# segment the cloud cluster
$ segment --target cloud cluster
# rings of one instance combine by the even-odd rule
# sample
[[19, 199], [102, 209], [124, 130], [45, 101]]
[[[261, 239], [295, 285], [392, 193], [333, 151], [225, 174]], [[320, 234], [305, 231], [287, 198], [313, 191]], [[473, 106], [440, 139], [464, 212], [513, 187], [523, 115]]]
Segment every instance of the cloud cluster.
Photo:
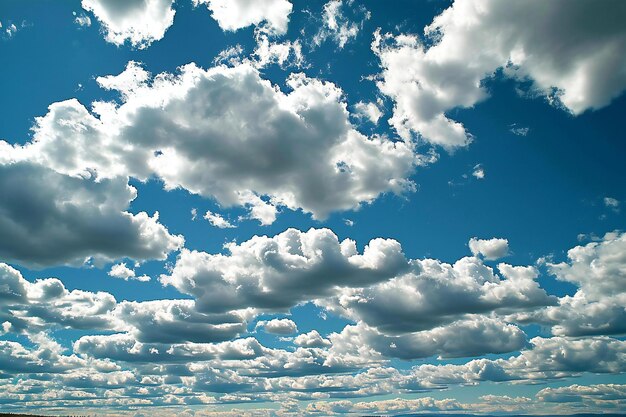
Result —
[[560, 299], [558, 305], [539, 312], [529, 318], [552, 325], [552, 333], [559, 335], [579, 336], [596, 335], [618, 335], [626, 333], [626, 259], [626, 233], [613, 232], [605, 235], [600, 241], [572, 248], [568, 252], [568, 262], [548, 263], [549, 270], [559, 280], [571, 283], [579, 288], [573, 296], [565, 296]]
[[407, 140], [417, 134], [426, 142], [452, 149], [467, 145], [473, 138], [461, 123], [451, 119], [447, 113], [456, 108], [470, 108], [489, 96], [482, 82], [501, 69], [505, 75], [521, 81], [530, 81], [534, 94], [544, 96], [576, 115], [606, 106], [626, 88], [626, 67], [618, 59], [626, 49], [626, 31], [622, 22], [626, 16], [626, 8], [621, 1], [605, 0], [600, 8], [594, 2], [558, 0], [546, 3], [539, 0], [511, 3], [494, 0], [457, 0], [424, 29], [425, 41], [408, 34], [397, 35], [376, 33], [372, 48], [381, 61], [382, 72], [378, 84], [380, 91], [394, 100], [395, 105], [390, 124]]
[[3, 144], [6, 151], [16, 159], [34, 160], [68, 175], [95, 175], [101, 179], [124, 175], [146, 180], [154, 175], [162, 179], [167, 189], [181, 187], [193, 193], [215, 198], [225, 207], [236, 205], [249, 207], [251, 216], [266, 224], [272, 223], [278, 206], [310, 212], [317, 218], [323, 218], [333, 211], [354, 209], [386, 192], [403, 193], [414, 189], [414, 184], [407, 179], [421, 159], [406, 144], [381, 137], [366, 137], [351, 126], [341, 91], [334, 85], [294, 74], [287, 80], [292, 92], [286, 94], [262, 78], [256, 69], [246, 63], [233, 68], [219, 67], [203, 70], [192, 64], [182, 67], [177, 75], [164, 73], [152, 78], [138, 64], [131, 62], [123, 73], [117, 76], [102, 77], [97, 80], [104, 88], [119, 90], [123, 104], [96, 102], [93, 114], [74, 99], [51, 105], [48, 114], [37, 119], [34, 141], [21, 147]]
[[231, 243], [225, 246], [229, 254], [211, 254], [183, 249], [169, 275], [161, 275], [160, 281], [194, 297], [201, 311], [220, 312], [250, 307], [275, 311], [283, 311], [300, 303], [331, 295], [340, 286], [353, 287], [366, 285], [391, 278], [407, 269], [408, 265], [398, 242], [392, 240], [374, 239], [366, 246], [362, 254], [358, 254], [355, 241], [347, 239], [341, 242], [333, 232], [327, 229], [314, 229], [304, 232], [294, 229], [289, 229], [273, 237], [256, 236], [240, 244]]

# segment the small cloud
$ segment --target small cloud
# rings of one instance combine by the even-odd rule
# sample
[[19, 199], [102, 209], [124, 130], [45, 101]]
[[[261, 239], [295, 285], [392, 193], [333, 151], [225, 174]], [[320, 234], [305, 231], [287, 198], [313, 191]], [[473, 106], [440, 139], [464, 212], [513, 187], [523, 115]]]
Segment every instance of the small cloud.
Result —
[[74, 23], [81, 27], [90, 27], [92, 22], [91, 23], [91, 18], [87, 15], [83, 13], [77, 14], [79, 13], [74, 12], [72, 13], [75, 18]]
[[273, 319], [268, 321], [260, 321], [255, 325], [255, 330], [259, 329], [263, 329], [266, 333], [280, 335], [287, 335], [292, 334], [298, 332], [296, 323], [289, 319]]
[[508, 240], [496, 238], [488, 239], [483, 239], [471, 238], [468, 244], [471, 251], [474, 256], [482, 255], [488, 260], [495, 260], [507, 256], [509, 252]]
[[367, 119], [375, 125], [377, 124], [383, 113], [380, 109], [377, 104], [371, 102], [367, 103], [360, 101], [354, 105], [354, 107], [357, 116], [362, 119], [365, 118]]
[[476, 164], [473, 169], [472, 176], [473, 176], [478, 179], [484, 179], [485, 177], [485, 171], [482, 165], [483, 164]]
[[322, 14], [322, 26], [313, 38], [313, 44], [319, 46], [328, 39], [333, 40], [337, 45], [339, 49], [343, 49], [346, 44], [350, 41], [356, 39], [359, 32], [363, 27], [365, 22], [371, 18], [371, 14], [364, 6], [356, 7], [351, 7], [354, 1], [330, 0], [323, 7]]
[[616, 212], [619, 212], [620, 208], [620, 201], [614, 198], [610, 197], [605, 197], [603, 200], [605, 207], [609, 208]]
[[150, 277], [146, 275], [137, 276], [134, 270], [129, 268], [125, 263], [119, 263], [112, 266], [110, 271], [109, 271], [108, 275], [112, 277], [122, 279], [126, 281], [130, 280], [134, 280], [144, 282], [150, 281]]
[[220, 215], [216, 213], [210, 212], [212, 211], [207, 211], [203, 217], [212, 225], [221, 229], [228, 228], [236, 228], [236, 226], [231, 223]]
[[197, 210], [196, 208], [192, 208], [191, 211], [191, 220], [194, 221], [197, 219]]
[[354, 221], [349, 219], [343, 219], [345, 224], [346, 225], [350, 227], [352, 227], [354, 225]]
[[518, 136], [527, 136], [530, 131], [530, 127], [524, 127], [516, 126], [518, 125], [514, 123], [510, 125], [510, 127], [509, 131], [514, 134]]

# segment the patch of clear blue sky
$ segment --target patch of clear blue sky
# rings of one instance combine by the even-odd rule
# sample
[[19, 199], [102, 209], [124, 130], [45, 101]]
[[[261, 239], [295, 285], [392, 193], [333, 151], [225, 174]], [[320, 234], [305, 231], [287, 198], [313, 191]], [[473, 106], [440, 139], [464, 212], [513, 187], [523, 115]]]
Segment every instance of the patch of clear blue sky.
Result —
[[[311, 227], [329, 227], [341, 238], [355, 238], [360, 249], [372, 238], [385, 237], [399, 240], [409, 258], [435, 257], [450, 263], [470, 254], [466, 243], [472, 237], [503, 237], [509, 239], [512, 254], [504, 261], [527, 266], [546, 254], [564, 261], [566, 250], [578, 244], [578, 233], [603, 233], [624, 227], [624, 211], [616, 212], [603, 205], [604, 196], [626, 201], [623, 122], [626, 99], [623, 95], [606, 108], [574, 117], [549, 105], [544, 99], [521, 97], [516, 91], [517, 83], [497, 75], [486, 83], [492, 97], [470, 109], [451, 110], [449, 116], [462, 122], [475, 137], [473, 144], [450, 155], [439, 149], [440, 160], [429, 167], [418, 169], [413, 178], [420, 190], [403, 198], [387, 194], [357, 211], [337, 213], [322, 221], [313, 220], [306, 214], [284, 210], [272, 226], [260, 226], [256, 221], [242, 221], [237, 229], [217, 229], [201, 218], [206, 210], [218, 211], [233, 220], [245, 213], [240, 209], [220, 209], [214, 202], [179, 190], [164, 192], [159, 181], [132, 182], [140, 193], [130, 210], [160, 211], [160, 219], [172, 232], [184, 234], [187, 247], [213, 253], [222, 251], [224, 242], [246, 240], [257, 234], [273, 235], [291, 227], [305, 230]], [[191, 62], [209, 68], [218, 52], [240, 43], [248, 54], [254, 49], [252, 28], [223, 33], [204, 6], [194, 10], [189, 1], [178, 0], [175, 22], [163, 38], [144, 51], [105, 43], [95, 18], [91, 27], [81, 28], [74, 24], [72, 12], [81, 12], [80, 1], [42, 1], [1, 0], [0, 20], [30, 23], [10, 40], [0, 41], [0, 138], [21, 144], [29, 139], [34, 117], [45, 115], [48, 104], [75, 97], [87, 105], [97, 99], [117, 99], [114, 93], [102, 91], [95, 82], [95, 76], [121, 73], [129, 60], [141, 61], [154, 74]], [[361, 100], [372, 101], [377, 97], [374, 83], [361, 78], [379, 72], [378, 61], [370, 49], [373, 30], [419, 33], [449, 1], [396, 1], [390, 2], [375, 1], [365, 5], [372, 12], [357, 39], [340, 51], [330, 40], [312, 51], [304, 45], [306, 61], [312, 65], [303, 70], [308, 75], [335, 82], [344, 90], [349, 107]], [[57, 275], [68, 288], [110, 292], [120, 299], [188, 298], [169, 287], [163, 288], [156, 279], [164, 270], [164, 262], [148, 262], [137, 270], [155, 278], [149, 283], [116, 280], [106, 275], [107, 269], [76, 269], [64, 267], [33, 271], [21, 268], [28, 279]], [[294, 1], [294, 10], [286, 39], [297, 39], [302, 28], [309, 37], [315, 33], [323, 2]], [[340, 330], [347, 321], [336, 317], [320, 318], [318, 309], [310, 304], [293, 309], [293, 317], [302, 332], [316, 328], [323, 334]], [[504, 385], [484, 384], [466, 391], [456, 389], [432, 396], [462, 396], [495, 392]], [[553, 294], [573, 293], [574, 288], [543, 274], [539, 282]], [[360, 130], [395, 135], [386, 122], [393, 104], [385, 100], [386, 113], [377, 129], [364, 122]], [[273, 66], [262, 71], [264, 76], [283, 87], [288, 72]], [[258, 334], [260, 341], [269, 346], [282, 346], [275, 336]], [[487, 176], [480, 181], [470, 175], [475, 165], [482, 164]], [[517, 136], [510, 132], [512, 125], [530, 128], [527, 136]], [[585, 381], [624, 380], [621, 376], [602, 377], [588, 376]], [[77, 334], [60, 332], [61, 340], [68, 344]], [[516, 388], [516, 392], [535, 392], [540, 388]], [[529, 328], [529, 337], [542, 333], [541, 329]], [[198, 210], [198, 220], [191, 221], [191, 208]], [[346, 225], [344, 219], [353, 220], [353, 228]]]

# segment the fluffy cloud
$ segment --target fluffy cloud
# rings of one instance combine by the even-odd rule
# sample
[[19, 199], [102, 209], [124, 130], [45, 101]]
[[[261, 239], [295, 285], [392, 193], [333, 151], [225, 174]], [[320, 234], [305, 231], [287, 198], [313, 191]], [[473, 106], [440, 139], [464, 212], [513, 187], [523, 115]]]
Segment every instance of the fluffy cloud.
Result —
[[478, 316], [455, 322], [447, 326], [437, 327], [430, 330], [405, 334], [397, 336], [387, 336], [365, 325], [347, 326], [339, 335], [331, 337], [333, 344], [356, 343], [369, 346], [385, 357], [393, 357], [407, 360], [425, 358], [435, 355], [444, 358], [478, 356], [490, 353], [503, 353], [518, 350], [523, 347], [526, 341], [525, 334], [516, 326], [488, 318]]
[[326, 347], [331, 345], [331, 342], [329, 340], [322, 337], [316, 329], [311, 331], [297, 336], [294, 340], [294, 344], [305, 347]]
[[408, 265], [398, 242], [392, 240], [374, 239], [365, 248], [363, 254], [358, 254], [355, 242], [350, 240], [339, 241], [336, 235], [328, 229], [312, 229], [307, 232], [289, 229], [271, 238], [264, 236], [256, 236], [240, 244], [231, 243], [226, 246], [230, 254], [211, 254], [183, 249], [169, 275], [161, 275], [160, 281], [196, 298], [199, 310], [210, 312], [220, 312], [247, 307], [275, 310], [284, 310], [308, 300], [331, 295], [337, 286], [356, 287], [387, 279], [407, 269]]
[[259, 321], [256, 325], [256, 329], [262, 328], [266, 333], [274, 334], [279, 335], [286, 335], [295, 333], [298, 331], [296, 323], [289, 319], [273, 319], [268, 321]]
[[319, 302], [334, 312], [365, 323], [381, 332], [392, 335], [427, 330], [462, 319], [472, 314], [480, 314], [498, 311], [504, 313], [520, 310], [532, 310], [538, 307], [556, 303], [556, 298], [548, 295], [536, 282], [538, 272], [532, 267], [515, 267], [505, 264], [497, 265], [502, 277], [497, 275], [479, 259], [474, 257], [465, 257], [450, 265], [433, 259], [411, 260], [411, 272], [365, 288], [344, 289], [337, 299]]
[[211, 12], [212, 16], [223, 30], [233, 31], [253, 25], [259, 25], [263, 23], [270, 33], [278, 35], [286, 33], [289, 21], [289, 16], [292, 10], [293, 6], [288, 0], [193, 0], [194, 5], [206, 4], [208, 8]]
[[317, 218], [323, 218], [333, 211], [353, 209], [385, 192], [403, 193], [414, 189], [414, 184], [407, 178], [421, 160], [408, 145], [380, 137], [366, 137], [353, 128], [340, 90], [334, 85], [294, 74], [287, 80], [292, 92], [285, 94], [261, 78], [257, 70], [246, 64], [233, 68], [217, 67], [205, 71], [193, 65], [182, 66], [178, 75], [162, 74], [150, 79], [149, 74], [132, 61], [119, 76], [97, 78], [102, 87], [120, 90], [123, 104], [94, 102], [96, 117], [75, 100], [52, 104], [47, 115], [36, 120], [34, 141], [23, 146], [4, 145], [3, 149], [14, 159], [34, 160], [70, 175], [97, 175], [99, 179], [128, 175], [145, 180], [155, 175], [163, 180], [167, 189], [181, 187], [193, 193], [215, 198], [225, 207], [236, 205], [249, 207], [253, 216], [265, 224], [272, 222], [278, 205], [310, 212]]
[[552, 333], [559, 335], [579, 336], [594, 335], [613, 335], [626, 333], [626, 256], [626, 233], [608, 233], [600, 241], [590, 243], [584, 246], [576, 246], [568, 251], [568, 262], [548, 263], [548, 269], [559, 280], [571, 283], [579, 287], [574, 296], [565, 296], [559, 299], [559, 305], [542, 310], [521, 318], [530, 321], [536, 321], [552, 325]]
[[105, 39], [116, 45], [122, 45], [128, 40], [132, 46], [142, 49], [148, 47], [152, 42], [162, 39], [166, 31], [173, 23], [175, 12], [172, 7], [174, 0], [127, 0], [123, 1], [107, 0], [82, 0], [82, 7], [89, 12], [93, 12], [95, 16], [101, 23], [106, 34]]
[[354, 106], [356, 112], [358, 116], [367, 118], [372, 124], [377, 124], [379, 120], [382, 116], [382, 112], [376, 103], [367, 103], [360, 101]]
[[537, 393], [537, 398], [542, 401], [562, 403], [566, 402], [601, 401], [621, 401], [622, 405], [626, 405], [626, 385], [612, 384], [600, 384], [587, 386], [574, 384], [574, 385], [556, 388], [545, 388]]
[[493, 238], [484, 240], [484, 239], [471, 238], [468, 244], [471, 251], [474, 256], [482, 255], [488, 260], [495, 260], [507, 256], [509, 251], [508, 240], [506, 239]]
[[553, 1], [547, 4], [539, 0], [512, 3], [495, 0], [456, 0], [453, 5], [434, 18], [433, 22], [425, 28], [425, 34], [432, 46], [427, 47], [414, 35], [376, 35], [372, 48], [381, 60], [382, 72], [378, 88], [395, 101], [394, 113], [389, 123], [406, 139], [417, 133], [424, 141], [451, 149], [468, 144], [473, 138], [461, 123], [452, 120], [446, 115], [448, 111], [459, 107], [470, 108], [488, 96], [481, 82], [503, 67], [506, 75], [522, 81], [531, 81], [534, 92], [548, 97], [552, 102], [559, 103], [575, 115], [590, 109], [596, 109], [606, 106], [626, 88], [626, 66], [617, 57], [622, 56], [626, 48], [626, 31], [622, 23], [626, 16], [626, 7], [618, 0], [606, 0], [600, 8], [595, 3], [586, 1], [570, 2], [566, 0]]
[[455, 400], [451, 399], [436, 400], [430, 397], [422, 397], [424, 398], [412, 399], [396, 398], [394, 399], [354, 403], [346, 400], [340, 401], [334, 401], [318, 402], [312, 403], [307, 406], [306, 411], [312, 415], [323, 415], [350, 414], [357, 413], [358, 415], [369, 414], [391, 413], [395, 415], [399, 413], [412, 413], [428, 411], [455, 411], [462, 410], [462, 405]]
[[55, 278], [40, 279], [32, 283], [24, 279], [20, 272], [6, 264], [0, 262], [0, 320], [5, 330], [17, 334], [26, 334], [33, 335], [57, 326], [62, 328], [85, 329], [106, 329], [113, 326], [111, 314], [116, 305], [116, 300], [111, 294], [103, 292], [94, 293], [78, 290], [68, 291], [61, 281]]
[[145, 343], [176, 343], [187, 342], [206, 343], [219, 342], [232, 339], [245, 332], [247, 322], [252, 316], [251, 311], [236, 311], [219, 314], [205, 314], [198, 312], [194, 300], [156, 300], [139, 302], [124, 301], [117, 306], [112, 315], [122, 322], [118, 325], [118, 329], [129, 331], [137, 341]]
[[0, 156], [0, 188], [6, 196], [0, 202], [0, 227], [3, 231], [3, 238], [0, 244], [0, 257], [5, 260], [38, 267], [62, 264], [82, 264], [91, 258], [101, 262], [126, 257], [139, 260], [154, 259], [165, 259], [168, 253], [181, 247], [184, 241], [183, 237], [171, 235], [165, 227], [158, 222], [158, 212], [151, 217], [145, 212], [133, 214], [126, 211], [130, 203], [136, 196], [136, 190], [128, 185], [126, 179], [120, 178], [105, 179], [98, 181], [88, 178], [70, 177], [36, 164], [21, 162], [3, 164]]
[[150, 277], [145, 275], [140, 276], [136, 276], [136, 274], [134, 270], [127, 267], [126, 263], [120, 263], [112, 266], [108, 274], [109, 276], [126, 280], [133, 279], [131, 280], [136, 280], [144, 282], [150, 281]]

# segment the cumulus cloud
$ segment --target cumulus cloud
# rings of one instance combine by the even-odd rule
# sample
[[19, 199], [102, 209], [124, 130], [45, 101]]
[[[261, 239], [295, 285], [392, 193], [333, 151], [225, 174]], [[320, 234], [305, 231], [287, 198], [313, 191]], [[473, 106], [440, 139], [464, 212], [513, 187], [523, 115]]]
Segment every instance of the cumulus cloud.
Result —
[[201, 4], [205, 4], [211, 12], [212, 17], [216, 20], [221, 28], [226, 31], [235, 31], [253, 25], [257, 26], [261, 24], [271, 33], [277, 35], [286, 34], [288, 26], [289, 20], [293, 5], [287, 0], [194, 0], [193, 3], [196, 7]]
[[295, 322], [289, 319], [273, 319], [268, 321], [259, 321], [256, 325], [255, 329], [263, 329], [267, 333], [279, 335], [287, 335], [295, 333], [298, 331], [297, 326]]
[[[82, 7], [87, 11], [92, 12], [102, 25], [106, 40], [118, 46], [122, 45], [127, 41], [134, 47], [141, 49], [148, 47], [153, 42], [162, 39], [166, 31], [173, 23], [175, 11], [172, 7], [174, 0], [128, 0], [124, 1], [106, 0], [82, 0]], [[87, 22], [83, 19], [80, 24]]]
[[161, 275], [160, 281], [196, 298], [200, 311], [215, 312], [251, 307], [280, 311], [312, 299], [331, 295], [337, 286], [356, 287], [387, 279], [407, 269], [408, 265], [398, 242], [392, 240], [374, 239], [365, 248], [362, 255], [358, 253], [355, 242], [348, 239], [340, 242], [335, 234], [327, 229], [312, 229], [306, 232], [290, 229], [273, 237], [256, 236], [241, 244], [231, 243], [226, 245], [229, 254], [211, 254], [183, 249], [169, 275]]
[[484, 256], [488, 260], [495, 260], [507, 256], [509, 252], [508, 240], [499, 238], [485, 239], [479, 239], [474, 237], [470, 239], [468, 244], [471, 251], [474, 256]]
[[0, 262], [0, 321], [5, 331], [17, 334], [35, 335], [53, 328], [92, 329], [106, 329], [114, 326], [113, 319], [111, 315], [116, 305], [116, 300], [111, 294], [103, 292], [94, 293], [80, 290], [67, 290], [61, 281], [55, 278], [40, 279], [32, 283], [23, 278], [20, 272], [6, 264]]
[[382, 112], [376, 103], [371, 102], [367, 103], [360, 101], [354, 105], [356, 114], [362, 117], [366, 118], [372, 123], [376, 125], [382, 116]]
[[329, 340], [322, 337], [317, 330], [312, 330], [310, 332], [298, 335], [294, 340], [294, 344], [305, 347], [313, 348], [318, 347], [318, 348], [331, 346], [331, 342]]
[[600, 401], [620, 401], [625, 402], [626, 398], [626, 385], [616, 384], [607, 384], [581, 385], [576, 384], [568, 386], [555, 388], [545, 388], [538, 392], [536, 397], [542, 401], [562, 403], [567, 402]]
[[380, 137], [365, 137], [351, 126], [341, 91], [335, 85], [293, 74], [287, 82], [292, 90], [288, 95], [261, 78], [257, 70], [245, 64], [233, 68], [217, 67], [205, 71], [192, 64], [182, 67], [178, 75], [161, 74], [153, 78], [136, 63], [131, 62], [121, 75], [97, 78], [102, 87], [120, 90], [123, 104], [97, 102], [93, 105], [96, 116], [75, 100], [51, 104], [48, 114], [36, 120], [34, 141], [23, 146], [0, 145], [13, 158], [34, 160], [68, 175], [96, 175], [99, 179], [127, 175], [144, 180], [154, 175], [162, 179], [167, 189], [181, 187], [193, 193], [216, 198], [223, 207], [237, 205], [249, 207], [252, 216], [265, 224], [271, 223], [279, 206], [311, 212], [316, 218], [323, 218], [333, 211], [354, 209], [386, 192], [405, 193], [415, 189], [414, 183], [407, 178], [422, 161], [407, 144]]
[[419, 332], [407, 333], [396, 336], [389, 336], [365, 325], [347, 326], [339, 335], [331, 337], [333, 344], [354, 343], [370, 346], [385, 357], [392, 357], [408, 360], [430, 357], [434, 355], [444, 358], [478, 356], [490, 353], [504, 353], [521, 349], [526, 341], [525, 335], [517, 326], [501, 322], [493, 319], [478, 316], [455, 322], [448, 325]]
[[499, 264], [498, 268], [502, 276], [497, 276], [491, 268], [483, 264], [481, 260], [473, 257], [465, 257], [451, 265], [433, 259], [411, 260], [412, 269], [410, 272], [364, 288], [343, 289], [338, 297], [317, 302], [334, 312], [355, 320], [361, 321], [383, 333], [393, 335], [427, 330], [467, 318], [473, 314], [482, 314], [499, 311], [503, 314], [516, 311], [531, 311], [538, 307], [556, 304], [556, 298], [548, 295], [537, 283], [538, 272], [532, 267], [515, 267], [505, 264]]
[[613, 232], [605, 235], [601, 240], [582, 246], [576, 246], [568, 251], [568, 261], [559, 263], [547, 263], [548, 269], [559, 280], [574, 284], [579, 288], [574, 295], [560, 298], [559, 305], [542, 310], [523, 318], [529, 321], [533, 320], [552, 325], [552, 333], [559, 335], [581, 336], [590, 335], [614, 335], [626, 333], [626, 276], [626, 233]]
[[409, 374], [398, 383], [405, 388], [412, 391], [428, 389], [442, 389], [452, 385], [474, 383], [481, 381], [489, 381], [498, 382], [514, 380], [535, 381], [544, 381], [572, 377], [586, 372], [593, 373], [615, 373], [623, 372], [625, 366], [623, 360], [626, 354], [626, 343], [616, 339], [601, 337], [582, 339], [559, 337], [545, 338], [537, 337], [530, 340], [528, 348], [521, 351], [518, 355], [503, 359], [474, 359], [464, 364], [449, 364], [441, 365], [425, 364], [414, 367]]
[[119, 278], [125, 280], [136, 280], [144, 282], [150, 281], [150, 277], [145, 275], [140, 276], [136, 276], [135, 270], [127, 267], [126, 263], [113, 264], [108, 274], [110, 276], [115, 278]]
[[417, 135], [426, 142], [452, 149], [467, 145], [473, 138], [461, 123], [450, 119], [447, 113], [454, 108], [470, 108], [489, 96], [482, 82], [502, 68], [505, 75], [521, 81], [530, 81], [534, 92], [547, 98], [576, 115], [590, 109], [598, 109], [607, 105], [626, 88], [626, 73], [624, 63], [617, 60], [626, 50], [626, 31], [622, 22], [626, 16], [626, 6], [618, 0], [605, 0], [601, 7], [590, 1], [570, 2], [566, 0], [553, 1], [548, 4], [539, 0], [511, 3], [494, 0], [457, 0], [436, 18], [424, 31], [427, 43], [412, 35], [375, 34], [373, 49], [381, 61], [382, 71], [378, 85], [382, 93], [392, 98], [395, 104], [391, 125], [407, 140]]
[[126, 178], [114, 178], [97, 181], [93, 179], [67, 176], [36, 164], [26, 162], [4, 163], [0, 160], [0, 187], [7, 196], [0, 201], [0, 227], [3, 231], [3, 238], [0, 244], [0, 258], [36, 267], [64, 264], [82, 264], [90, 259], [102, 262], [127, 257], [138, 260], [155, 259], [165, 259], [168, 253], [181, 247], [184, 241], [182, 236], [171, 235], [165, 227], [158, 222], [158, 212], [151, 216], [144, 212], [133, 214], [126, 211], [130, 203], [136, 196], [136, 190], [127, 184]]

